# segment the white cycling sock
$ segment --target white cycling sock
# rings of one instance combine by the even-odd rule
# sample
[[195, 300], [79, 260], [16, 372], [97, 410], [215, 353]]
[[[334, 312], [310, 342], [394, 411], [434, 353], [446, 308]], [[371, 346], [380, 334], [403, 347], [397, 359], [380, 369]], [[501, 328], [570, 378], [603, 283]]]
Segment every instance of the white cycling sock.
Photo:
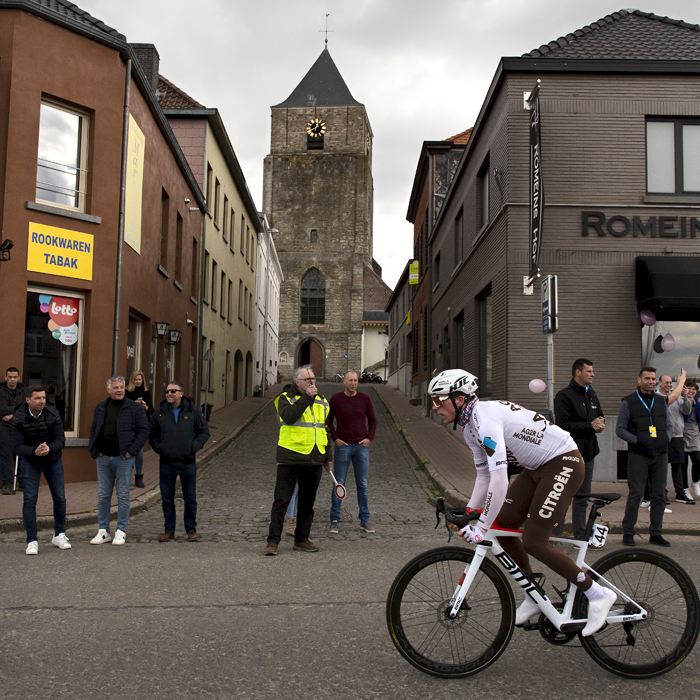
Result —
[[593, 601], [601, 599], [613, 593], [611, 589], [604, 587], [597, 583], [593, 582], [591, 587], [584, 592], [589, 601]]

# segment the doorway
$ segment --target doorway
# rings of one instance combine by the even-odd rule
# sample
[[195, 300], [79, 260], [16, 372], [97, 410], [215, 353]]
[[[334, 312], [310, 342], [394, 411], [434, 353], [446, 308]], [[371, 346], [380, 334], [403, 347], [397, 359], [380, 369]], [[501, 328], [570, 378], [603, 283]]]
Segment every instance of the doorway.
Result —
[[324, 352], [322, 346], [316, 341], [312, 339], [308, 339], [300, 345], [298, 352], [298, 366], [309, 364], [311, 366], [317, 379], [324, 377]]

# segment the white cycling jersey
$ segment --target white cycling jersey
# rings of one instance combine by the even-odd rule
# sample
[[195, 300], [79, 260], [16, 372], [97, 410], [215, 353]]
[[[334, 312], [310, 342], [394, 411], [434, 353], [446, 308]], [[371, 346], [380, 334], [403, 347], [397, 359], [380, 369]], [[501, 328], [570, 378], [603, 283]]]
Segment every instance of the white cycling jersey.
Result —
[[470, 420], [462, 427], [463, 438], [473, 453], [476, 469], [494, 471], [507, 468], [508, 464], [534, 470], [555, 457], [577, 449], [577, 445], [569, 433], [548, 421], [541, 415], [508, 401], [476, 401]]

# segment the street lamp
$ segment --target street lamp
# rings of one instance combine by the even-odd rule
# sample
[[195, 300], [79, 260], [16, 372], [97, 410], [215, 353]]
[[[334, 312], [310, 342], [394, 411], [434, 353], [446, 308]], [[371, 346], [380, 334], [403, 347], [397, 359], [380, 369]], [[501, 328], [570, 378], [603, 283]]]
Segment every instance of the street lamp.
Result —
[[169, 322], [155, 322], [153, 330], [152, 339], [158, 340], [156, 339], [164, 338], [168, 330], [169, 326]]
[[170, 345], [174, 345], [178, 343], [181, 337], [182, 333], [180, 330], [174, 329], [169, 329], [169, 341], [166, 341], [166, 344]]
[[14, 246], [13, 242], [9, 239], [4, 239], [0, 245], [0, 261], [8, 261], [11, 259], [11, 255], [10, 251]]

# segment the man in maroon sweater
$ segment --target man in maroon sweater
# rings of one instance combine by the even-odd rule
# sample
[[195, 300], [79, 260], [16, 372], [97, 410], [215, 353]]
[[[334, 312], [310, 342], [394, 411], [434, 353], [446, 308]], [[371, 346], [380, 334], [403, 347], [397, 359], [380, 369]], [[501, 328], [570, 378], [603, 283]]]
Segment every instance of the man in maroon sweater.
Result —
[[[330, 409], [327, 421], [331, 437], [336, 446], [333, 472], [339, 484], [345, 484], [351, 460], [355, 478], [359, 510], [360, 528], [366, 532], [371, 533], [375, 531], [369, 523], [368, 491], [367, 482], [369, 463], [369, 445], [374, 438], [377, 423], [370, 397], [357, 391], [359, 381], [357, 371], [347, 371], [344, 380], [345, 390], [332, 396], [329, 401]], [[341, 510], [341, 502], [333, 491], [330, 515], [331, 523], [330, 533], [338, 533]]]

